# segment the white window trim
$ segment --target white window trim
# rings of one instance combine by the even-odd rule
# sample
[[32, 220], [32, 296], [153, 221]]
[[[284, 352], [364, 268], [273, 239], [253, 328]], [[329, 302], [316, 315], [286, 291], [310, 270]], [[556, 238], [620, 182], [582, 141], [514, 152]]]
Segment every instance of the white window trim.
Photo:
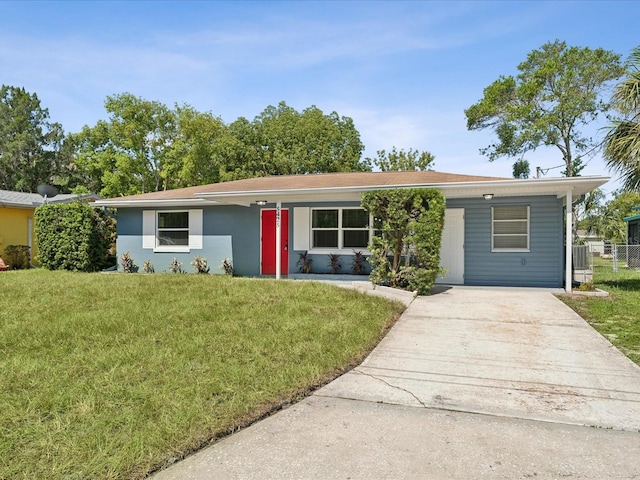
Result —
[[[202, 210], [143, 210], [143, 249], [153, 249], [153, 252], [180, 253], [190, 253], [191, 250], [203, 248], [202, 243]], [[158, 215], [161, 213], [185, 213], [189, 213], [189, 224], [188, 231], [189, 245], [158, 245]]]
[[[313, 207], [309, 208], [309, 219], [308, 223], [309, 241], [309, 247], [308, 252], [311, 254], [325, 254], [334, 253], [344, 255], [353, 254], [353, 250], [362, 251], [366, 256], [371, 254], [367, 246], [371, 240], [374, 231], [373, 226], [373, 215], [369, 214], [369, 227], [366, 229], [350, 228], [344, 229], [342, 226], [342, 210], [365, 210], [361, 207], [353, 206], [355, 207]], [[334, 228], [313, 228], [313, 210], [338, 210], [338, 247], [313, 247], [313, 230], [337, 230]], [[346, 247], [342, 246], [344, 238], [343, 234], [344, 230], [367, 230], [369, 233], [369, 239], [366, 247]]]
[[[530, 252], [530, 227], [531, 223], [530, 218], [530, 205], [496, 205], [491, 207], [491, 252], [501, 253], [516, 252]], [[494, 220], [494, 212], [495, 208], [499, 208], [501, 207], [526, 207], [527, 211], [527, 229], [526, 236], [527, 244], [527, 248], [498, 248], [494, 247], [494, 240], [496, 236], [524, 236], [525, 234], [494, 234], [494, 228], [495, 222], [499, 222], [522, 221], [522, 219], [506, 220]]]

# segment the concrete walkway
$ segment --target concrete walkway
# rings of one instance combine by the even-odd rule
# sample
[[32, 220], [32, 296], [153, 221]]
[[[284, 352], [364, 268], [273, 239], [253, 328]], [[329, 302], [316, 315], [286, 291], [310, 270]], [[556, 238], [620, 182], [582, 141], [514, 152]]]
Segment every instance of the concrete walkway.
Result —
[[332, 382], [307, 399], [220, 442], [154, 476], [155, 480], [300, 478], [327, 479], [430, 478], [640, 478], [640, 369], [549, 292], [526, 289], [480, 289], [455, 287], [429, 297], [417, 297], [391, 331], [362, 365]]

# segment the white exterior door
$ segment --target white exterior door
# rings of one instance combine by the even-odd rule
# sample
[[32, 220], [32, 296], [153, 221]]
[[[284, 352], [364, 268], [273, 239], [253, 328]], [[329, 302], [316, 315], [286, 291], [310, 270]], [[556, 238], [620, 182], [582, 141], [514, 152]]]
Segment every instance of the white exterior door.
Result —
[[450, 208], [445, 210], [445, 222], [442, 237], [441, 250], [440, 254], [441, 258], [441, 267], [446, 270], [444, 275], [437, 278], [436, 283], [453, 284], [464, 284], [464, 208]]

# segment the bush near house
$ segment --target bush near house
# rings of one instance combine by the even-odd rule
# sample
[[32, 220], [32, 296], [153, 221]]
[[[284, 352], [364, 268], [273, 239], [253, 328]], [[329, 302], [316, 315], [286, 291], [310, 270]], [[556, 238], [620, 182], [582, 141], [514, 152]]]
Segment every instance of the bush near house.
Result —
[[25, 269], [29, 268], [30, 264], [30, 247], [27, 245], [8, 245], [5, 249], [4, 256], [5, 254], [5, 261], [11, 269]]
[[363, 193], [362, 204], [365, 209], [374, 216], [376, 232], [369, 247], [372, 254], [369, 262], [372, 266], [370, 278], [373, 283], [417, 291], [421, 295], [429, 294], [439, 272], [441, 238], [444, 221], [445, 199], [441, 192], [434, 189], [397, 189], [393, 190], [380, 190]]
[[36, 227], [36, 236], [38, 244], [38, 262], [45, 268], [52, 270], [65, 270], [91, 272], [100, 270], [113, 264], [114, 260], [109, 253], [115, 238], [115, 225], [113, 219], [103, 211], [89, 206], [79, 201], [66, 204], [52, 204], [44, 205], [36, 209], [35, 213]]

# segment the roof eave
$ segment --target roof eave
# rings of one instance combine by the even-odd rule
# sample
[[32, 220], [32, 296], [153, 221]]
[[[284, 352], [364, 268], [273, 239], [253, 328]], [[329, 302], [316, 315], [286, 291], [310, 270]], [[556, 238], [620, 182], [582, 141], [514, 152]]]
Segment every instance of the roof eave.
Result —
[[610, 177], [600, 176], [593, 176], [589, 177], [579, 177], [544, 179], [533, 179], [526, 181], [515, 179], [482, 181], [476, 182], [424, 183], [391, 185], [379, 185], [340, 187], [326, 187], [306, 189], [251, 190], [228, 192], [203, 192], [194, 196], [209, 199], [228, 199], [254, 197], [256, 201], [264, 197], [278, 197], [283, 198], [301, 195], [345, 194], [362, 193], [374, 190], [405, 188], [434, 188], [442, 191], [445, 195], [450, 194], [450, 198], [457, 197], [470, 197], [487, 193], [492, 193], [497, 196], [528, 195], [554, 195], [563, 196], [568, 190], [572, 190], [576, 195], [581, 195], [602, 185], [608, 181]]
[[218, 202], [196, 198], [189, 199], [159, 199], [137, 200], [127, 200], [107, 199], [90, 202], [91, 205], [98, 207], [117, 208], [170, 207], [204, 206], [210, 205]]
[[600, 176], [589, 177], [577, 177], [521, 180], [517, 179], [494, 180], [469, 182], [425, 183], [308, 188], [245, 190], [222, 192], [205, 192], [193, 194], [192, 198], [121, 200], [117, 199], [109, 199], [92, 202], [96, 206], [124, 208], [205, 206], [215, 204], [226, 204], [247, 206], [261, 200], [273, 203], [277, 201], [325, 201], [358, 201], [362, 193], [374, 190], [404, 188], [434, 188], [442, 191], [446, 198], [467, 198], [480, 197], [485, 194], [492, 194], [496, 197], [554, 195], [562, 198], [570, 190], [576, 198], [606, 183], [610, 177]]

